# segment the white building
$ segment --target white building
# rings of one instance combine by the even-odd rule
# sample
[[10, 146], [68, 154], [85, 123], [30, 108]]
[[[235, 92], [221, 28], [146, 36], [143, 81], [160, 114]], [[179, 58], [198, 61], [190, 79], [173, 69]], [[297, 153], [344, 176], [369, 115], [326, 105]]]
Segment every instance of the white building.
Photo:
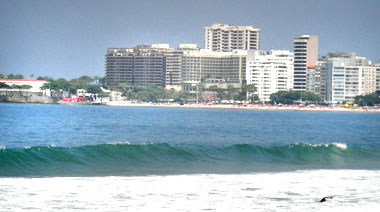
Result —
[[213, 85], [221, 89], [225, 88], [229, 85], [240, 88], [241, 84], [245, 81], [246, 60], [247, 52], [246, 50], [235, 50], [231, 52], [217, 52], [205, 49], [199, 49], [201, 50], [189, 51], [184, 51], [182, 58], [182, 89], [190, 94], [191, 97], [198, 99], [199, 92]]
[[182, 73], [183, 83], [199, 83], [203, 80], [223, 80], [227, 83], [242, 83], [245, 79], [245, 63], [247, 54], [247, 50], [236, 50], [229, 52], [217, 52], [205, 49], [199, 49], [201, 50], [189, 51], [184, 51], [182, 58]]
[[302, 36], [294, 39], [294, 82], [293, 89], [300, 91], [306, 91], [306, 89], [307, 67], [316, 65], [318, 58], [318, 36], [302, 35]]
[[287, 91], [293, 89], [293, 76], [294, 54], [287, 50], [272, 50], [268, 52], [262, 51], [249, 50], [246, 63], [246, 76], [247, 84], [255, 85], [257, 89], [256, 94], [262, 102], [266, 102], [270, 101], [270, 95], [279, 91], [283, 90]]
[[376, 67], [376, 90], [379, 91], [380, 91], [380, 63], [379, 63], [375, 65]]
[[338, 105], [345, 103], [354, 104], [354, 98], [359, 95], [366, 95], [376, 91], [376, 67], [371, 66], [371, 62], [367, 59], [362, 57], [358, 57], [353, 53], [333, 53], [323, 57], [326, 75], [326, 96], [325, 100], [327, 104]]
[[205, 45], [205, 49], [208, 49], [213, 51], [228, 52], [235, 50], [258, 50], [260, 47], [260, 29], [253, 28], [252, 26], [238, 26], [219, 24], [214, 24], [210, 27], [205, 27], [204, 36]]
[[43, 80], [25, 79], [0, 79], [0, 82], [4, 83], [10, 86], [16, 85], [17, 86], [23, 86], [21, 85], [31, 86], [31, 88], [26, 90], [30, 92], [42, 92], [41, 87], [45, 84], [50, 82]]

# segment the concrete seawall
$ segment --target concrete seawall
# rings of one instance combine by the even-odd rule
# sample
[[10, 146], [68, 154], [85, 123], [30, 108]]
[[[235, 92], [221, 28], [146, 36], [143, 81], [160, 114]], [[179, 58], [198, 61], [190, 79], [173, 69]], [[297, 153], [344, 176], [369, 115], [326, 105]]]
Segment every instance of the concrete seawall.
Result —
[[48, 96], [46, 96], [32, 95], [34, 94], [28, 95], [19, 95], [15, 94], [7, 95], [1, 95], [0, 93], [0, 102], [4, 102], [23, 103], [36, 103], [47, 104], [54, 103], [54, 99]]

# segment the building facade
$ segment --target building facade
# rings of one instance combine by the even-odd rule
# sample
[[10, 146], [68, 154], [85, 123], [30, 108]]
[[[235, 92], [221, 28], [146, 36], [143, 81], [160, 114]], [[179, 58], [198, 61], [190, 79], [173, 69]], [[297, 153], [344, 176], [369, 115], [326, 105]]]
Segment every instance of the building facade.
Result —
[[166, 58], [162, 50], [148, 46], [139, 46], [135, 48], [109, 48], [105, 57], [106, 80], [108, 85], [115, 86], [124, 83], [132, 85], [138, 85], [145, 86], [150, 85], [165, 86], [166, 82]]
[[268, 52], [264, 51], [259, 51], [249, 50], [246, 63], [246, 74], [247, 84], [255, 85], [257, 89], [255, 93], [259, 98], [261, 102], [270, 102], [270, 95], [279, 91], [285, 90], [286, 91], [293, 89], [293, 73], [294, 55], [292, 52], [285, 50], [272, 50]]
[[230, 52], [234, 50], [256, 50], [260, 49], [260, 29], [253, 28], [252, 26], [238, 26], [219, 24], [214, 24], [210, 27], [204, 27], [204, 33], [205, 49], [221, 52]]
[[380, 63], [379, 63], [375, 65], [376, 69], [376, 91], [380, 91]]
[[294, 39], [294, 80], [293, 89], [297, 91], [306, 91], [306, 87], [307, 69], [308, 66], [315, 66], [318, 60], [318, 37], [310, 35], [302, 35], [302, 36]]
[[346, 103], [353, 104], [357, 95], [366, 95], [376, 91], [376, 67], [371, 66], [371, 62], [367, 59], [362, 57], [358, 57], [353, 53], [332, 53], [322, 58], [324, 60], [322, 64], [323, 64], [326, 77], [325, 84], [326, 82], [326, 90], [325, 103], [333, 105], [340, 105]]
[[199, 83], [205, 80], [215, 80], [219, 81], [222, 80], [227, 83], [242, 83], [245, 79], [245, 63], [246, 59], [247, 51], [241, 50], [236, 50], [232, 52], [215, 52], [208, 50], [202, 49], [195, 51], [184, 51], [182, 58], [182, 75], [184, 83]]
[[193, 51], [184, 51], [182, 58], [182, 77], [183, 81], [182, 85], [182, 89], [190, 94], [195, 99], [203, 89], [207, 89], [207, 85], [214, 85], [220, 88], [226, 87], [229, 85], [236, 87], [240, 87], [245, 80], [246, 59], [247, 51], [243, 50], [236, 50], [232, 52], [216, 52], [204, 49]]
[[320, 92], [320, 72], [316, 65], [312, 66], [308, 66], [307, 68], [306, 81], [306, 90], [307, 92], [311, 92], [317, 94], [321, 93]]

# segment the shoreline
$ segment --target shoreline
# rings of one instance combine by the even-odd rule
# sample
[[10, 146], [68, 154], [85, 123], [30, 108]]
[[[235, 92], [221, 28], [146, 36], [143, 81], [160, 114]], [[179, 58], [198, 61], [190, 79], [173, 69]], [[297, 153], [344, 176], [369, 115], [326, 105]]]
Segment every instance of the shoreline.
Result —
[[367, 108], [363, 107], [353, 108], [345, 108], [340, 106], [336, 107], [324, 107], [320, 106], [310, 107], [301, 107], [294, 105], [288, 106], [258, 105], [249, 104], [247, 105], [229, 105], [207, 104], [208, 103], [200, 104], [186, 104], [182, 105], [178, 104], [152, 103], [134, 103], [119, 101], [114, 101], [101, 104], [93, 104], [85, 102], [81, 103], [60, 103], [62, 102], [54, 103], [34, 103], [6, 102], [0, 102], [0, 104], [26, 104], [49, 105], [58, 105], [81, 106], [98, 106], [121, 107], [136, 107], [159, 108], [172, 108], [195, 109], [217, 109], [224, 110], [228, 109], [233, 110], [250, 110], [273, 111], [296, 111], [319, 112], [342, 112], [365, 113], [380, 113], [380, 108]]
[[104, 106], [119, 107], [141, 107], [164, 108], [173, 108], [196, 109], [224, 109], [247, 110], [254, 110], [277, 111], [300, 111], [323, 112], [341, 112], [370, 113], [380, 113], [380, 109], [364, 108], [361, 107], [357, 108], [332, 107], [324, 107], [320, 106], [312, 107], [287, 106], [272, 106], [250, 105], [229, 105], [203, 104], [187, 104], [183, 105], [175, 104], [151, 103], [136, 103], [114, 102], [109, 102]]

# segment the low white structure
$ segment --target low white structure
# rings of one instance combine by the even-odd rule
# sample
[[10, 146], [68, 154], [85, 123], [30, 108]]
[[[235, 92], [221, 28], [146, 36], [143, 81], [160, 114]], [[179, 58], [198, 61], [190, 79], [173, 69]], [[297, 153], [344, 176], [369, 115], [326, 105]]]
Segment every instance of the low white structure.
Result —
[[293, 84], [294, 54], [287, 50], [272, 50], [267, 52], [263, 51], [249, 50], [246, 63], [246, 79], [248, 85], [254, 85], [258, 90], [254, 93], [259, 96], [260, 101], [265, 102], [270, 101], [270, 95], [279, 91], [283, 90], [287, 91], [293, 89]]
[[179, 44], [179, 49], [184, 50], [196, 50], [198, 49], [197, 44]]
[[79, 97], [86, 97], [90, 96], [90, 94], [86, 92], [88, 91], [84, 89], [77, 89], [76, 91], [76, 95]]
[[4, 83], [10, 86], [16, 85], [19, 86], [25, 85], [30, 86], [32, 87], [29, 89], [27, 89], [27, 91], [32, 92], [42, 92], [41, 87], [50, 82], [43, 80], [25, 79], [0, 79], [0, 82]]

